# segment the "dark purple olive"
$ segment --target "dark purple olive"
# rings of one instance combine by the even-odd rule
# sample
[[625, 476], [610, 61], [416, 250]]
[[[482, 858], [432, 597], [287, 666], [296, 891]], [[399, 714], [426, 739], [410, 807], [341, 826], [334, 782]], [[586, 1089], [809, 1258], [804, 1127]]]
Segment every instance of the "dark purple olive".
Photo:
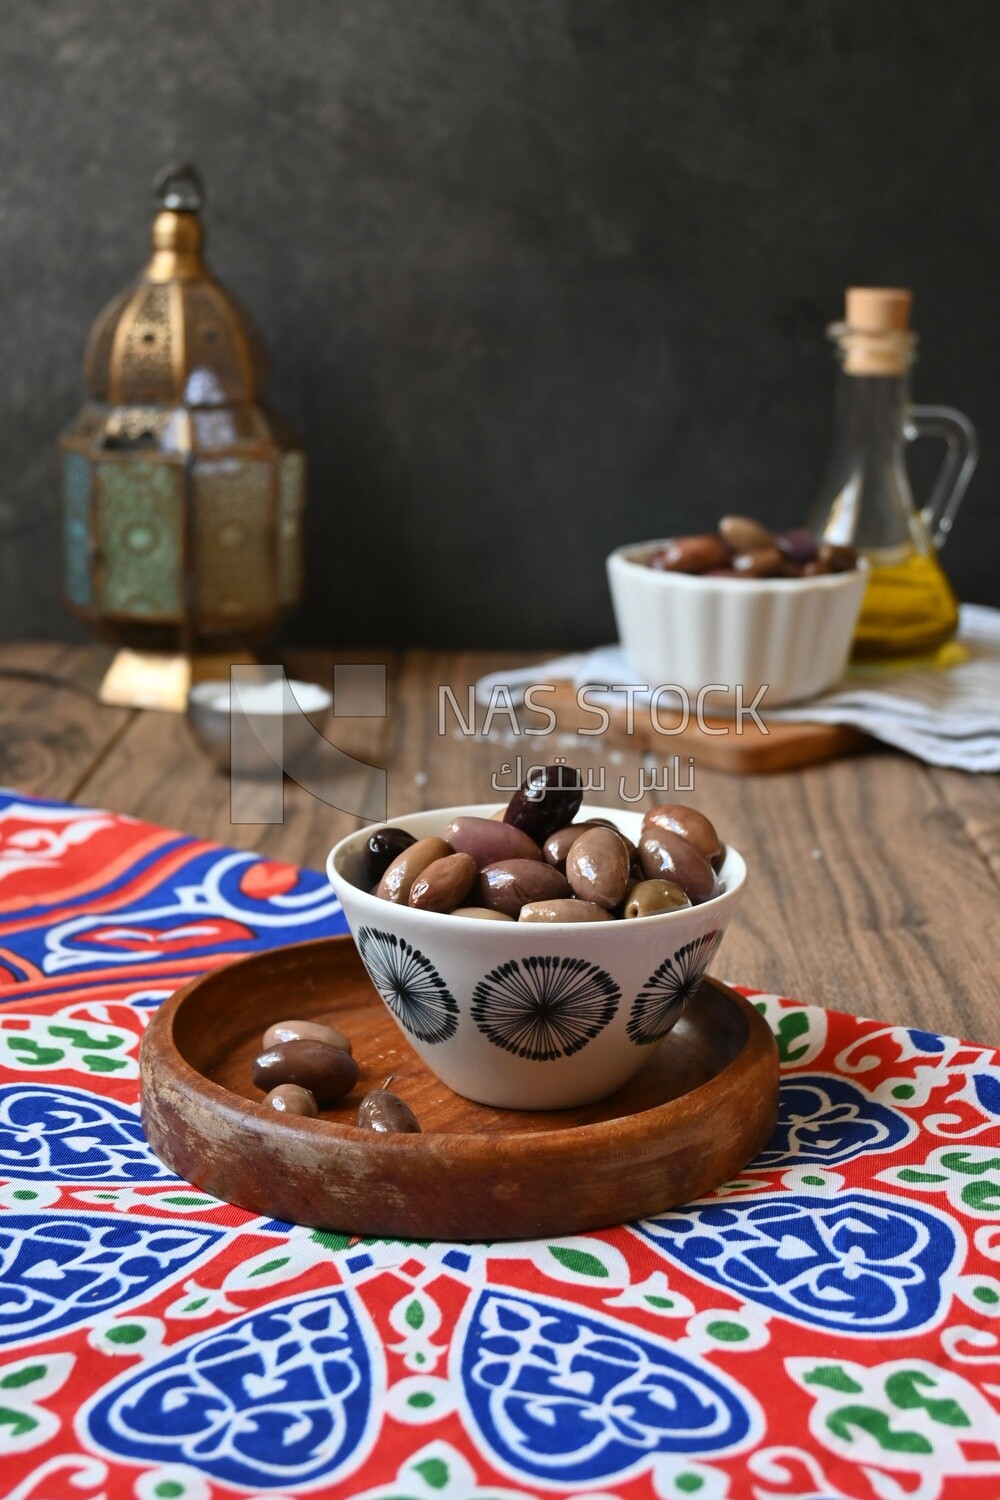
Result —
[[357, 1123], [360, 1128], [382, 1133], [420, 1133], [421, 1128], [413, 1112], [407, 1104], [395, 1094], [384, 1088], [369, 1091], [362, 1100], [359, 1109]]
[[402, 829], [393, 827], [385, 827], [373, 831], [365, 844], [364, 855], [366, 873], [370, 884], [377, 884], [388, 867], [402, 852], [416, 842], [414, 836]]
[[351, 1056], [340, 1048], [310, 1038], [279, 1043], [267, 1049], [254, 1060], [253, 1081], [256, 1087], [268, 1093], [280, 1084], [296, 1084], [310, 1092], [320, 1106], [330, 1105], [351, 1091], [359, 1075], [358, 1065]]
[[782, 554], [792, 562], [800, 566], [815, 560], [818, 552], [818, 544], [812, 533], [804, 528], [797, 528], [792, 530], [775, 534], [774, 543]]
[[534, 768], [510, 800], [502, 821], [519, 829], [541, 847], [550, 834], [572, 823], [583, 801], [582, 776], [578, 769], [562, 765], [552, 765], [540, 770]]

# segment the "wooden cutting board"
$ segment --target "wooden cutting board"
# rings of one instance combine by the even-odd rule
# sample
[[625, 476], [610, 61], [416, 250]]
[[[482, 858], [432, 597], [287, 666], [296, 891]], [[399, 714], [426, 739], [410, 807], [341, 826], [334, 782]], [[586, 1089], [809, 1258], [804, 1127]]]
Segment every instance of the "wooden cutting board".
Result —
[[[626, 707], [609, 711], [612, 719], [606, 734], [616, 745], [651, 754], [665, 761], [676, 755], [684, 764], [692, 756], [697, 766], [739, 774], [772, 773], [823, 762], [856, 752], [871, 743], [868, 737], [853, 727], [804, 722], [768, 722], [766, 713], [760, 716], [766, 728], [762, 730], [750, 715], [739, 723], [719, 717], [705, 720], [704, 727], [693, 721], [681, 728], [681, 713], [663, 705], [654, 724], [649, 710], [637, 704], [630, 724]], [[557, 714], [560, 729], [572, 732], [581, 726], [592, 730], [596, 726], [595, 710], [579, 709], [574, 685], [564, 681], [551, 683], [554, 692], [539, 700]]]

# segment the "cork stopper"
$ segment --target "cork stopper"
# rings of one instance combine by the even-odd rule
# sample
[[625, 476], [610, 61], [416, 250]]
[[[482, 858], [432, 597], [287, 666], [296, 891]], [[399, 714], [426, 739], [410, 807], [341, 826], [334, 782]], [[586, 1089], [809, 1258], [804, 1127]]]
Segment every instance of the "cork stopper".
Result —
[[908, 289], [894, 288], [852, 287], [847, 290], [845, 300], [845, 321], [849, 329], [872, 333], [904, 332], [909, 330], [910, 313], [912, 305], [912, 294]]
[[845, 372], [852, 375], [901, 375], [906, 373], [913, 359], [915, 337], [910, 331], [911, 291], [901, 288], [851, 287], [846, 291], [844, 324], [837, 326], [836, 334], [843, 350]]

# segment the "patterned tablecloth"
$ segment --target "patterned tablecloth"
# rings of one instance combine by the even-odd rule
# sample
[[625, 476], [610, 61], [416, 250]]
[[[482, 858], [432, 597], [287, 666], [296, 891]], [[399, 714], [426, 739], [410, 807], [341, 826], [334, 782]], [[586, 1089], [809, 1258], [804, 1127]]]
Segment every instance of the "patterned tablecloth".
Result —
[[344, 930], [339, 907], [322, 877], [109, 814], [0, 795], [0, 1401], [0, 1493], [8, 1500], [204, 1500], [231, 1495], [353, 1497], [375, 1500], [506, 1500], [584, 1495], [625, 1500], [902, 1500], [997, 1500], [1000, 1479], [1000, 1058], [985, 1048], [762, 995], [755, 998], [777, 1033], [784, 1067], [780, 1126], [769, 1146], [738, 1179], [697, 1205], [611, 1231], [531, 1244], [475, 1245], [352, 1240], [253, 1216], [205, 1196], [168, 1173], [146, 1147], [137, 1118], [137, 1050], [149, 1012], [190, 976], [250, 951]]

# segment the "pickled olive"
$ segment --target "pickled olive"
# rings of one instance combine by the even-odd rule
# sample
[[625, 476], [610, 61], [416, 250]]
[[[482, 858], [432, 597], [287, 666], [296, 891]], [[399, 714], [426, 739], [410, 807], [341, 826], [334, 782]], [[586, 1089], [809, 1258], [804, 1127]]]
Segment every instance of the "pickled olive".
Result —
[[305, 1020], [292, 1019], [272, 1024], [263, 1034], [262, 1043], [265, 1050], [283, 1042], [299, 1040], [312, 1040], [321, 1041], [352, 1054], [352, 1042], [338, 1029], [321, 1023]]
[[824, 543], [819, 547], [818, 560], [825, 563], [836, 573], [853, 570], [857, 563], [857, 554], [852, 547], [838, 545], [830, 543]]
[[431, 862], [415, 879], [410, 889], [408, 900], [409, 906], [419, 909], [440, 912], [450, 912], [464, 900], [470, 890], [478, 872], [476, 862], [468, 853], [454, 853]]
[[643, 830], [651, 826], [657, 826], [678, 834], [689, 842], [707, 859], [714, 869], [718, 870], [723, 862], [725, 855], [724, 847], [714, 827], [707, 817], [696, 809], [680, 804], [662, 804], [647, 811], [643, 823]]
[[310, 1091], [320, 1105], [331, 1104], [351, 1091], [359, 1075], [358, 1066], [351, 1055], [322, 1041], [304, 1039], [279, 1043], [265, 1051], [254, 1060], [253, 1081], [256, 1087], [266, 1092], [281, 1084], [296, 1084]]
[[311, 1118], [318, 1116], [318, 1107], [314, 1096], [311, 1091], [296, 1084], [277, 1085], [265, 1096], [264, 1103], [280, 1113]]
[[631, 888], [626, 899], [623, 914], [626, 920], [655, 915], [691, 906], [690, 899], [680, 886], [669, 880], [651, 879], [639, 882]]
[[525, 833], [508, 823], [472, 816], [459, 816], [450, 823], [445, 831], [444, 838], [456, 852], [467, 854], [472, 857], [478, 869], [503, 860], [517, 858], [540, 860], [543, 856], [540, 847]]
[[386, 1088], [379, 1088], [371, 1091], [364, 1096], [359, 1107], [357, 1122], [358, 1127], [380, 1133], [420, 1133], [421, 1128], [414, 1113], [404, 1101]]
[[521, 909], [518, 921], [523, 922], [541, 922], [552, 923], [608, 921], [613, 919], [612, 913], [590, 901], [564, 898], [545, 901], [527, 902]]
[[737, 574], [744, 577], [758, 578], [775, 577], [782, 575], [785, 569], [785, 561], [780, 551], [773, 544], [739, 553], [732, 557], [732, 567]]
[[553, 765], [543, 768], [533, 769], [511, 799], [503, 817], [503, 822], [520, 830], [541, 847], [550, 833], [571, 823], [579, 810], [583, 796], [581, 772], [577, 769], [562, 765]]
[[640, 839], [639, 848], [640, 860], [645, 878], [669, 880], [681, 887], [695, 906], [716, 895], [717, 886], [715, 874], [710, 864], [699, 851], [683, 837], [659, 826], [646, 827]]
[[827, 576], [832, 574], [834, 570], [830, 564], [818, 559], [806, 563], [802, 565], [802, 576], [808, 577], [819, 576]]
[[572, 893], [569, 883], [559, 872], [544, 862], [521, 860], [511, 860], [486, 867], [480, 874], [475, 887], [476, 903], [504, 913], [516, 919], [525, 903], [570, 897]]
[[613, 910], [623, 899], [628, 887], [631, 856], [623, 838], [614, 830], [600, 827], [586, 830], [572, 845], [566, 860], [566, 876], [574, 893], [581, 901], [592, 902], [607, 911]]
[[544, 858], [551, 865], [561, 871], [565, 868], [565, 860], [573, 843], [591, 823], [570, 824], [554, 832], [546, 839], [543, 849]]
[[679, 571], [689, 573], [703, 573], [712, 568], [727, 566], [731, 553], [722, 538], [713, 533], [686, 536], [673, 539], [657, 553], [653, 554], [650, 565], [662, 571]]
[[797, 528], [786, 532], [774, 534], [774, 543], [784, 556], [800, 566], [814, 561], [818, 553], [818, 544], [812, 533], [804, 528]]
[[775, 540], [770, 531], [754, 519], [744, 516], [730, 515], [722, 518], [718, 524], [718, 532], [734, 553], [742, 553], [772, 546]]
[[390, 864], [406, 849], [412, 846], [416, 841], [413, 835], [400, 828], [388, 827], [373, 831], [364, 846], [364, 858], [367, 877], [371, 884], [377, 884]]
[[451, 915], [462, 917], [507, 922], [515, 920], [515, 918], [501, 911], [479, 906], [457, 907]]
[[434, 861], [452, 853], [451, 848], [442, 838], [427, 837], [416, 841], [397, 856], [387, 868], [378, 886], [376, 894], [382, 898], [397, 904], [406, 904], [413, 884], [419, 874]]

